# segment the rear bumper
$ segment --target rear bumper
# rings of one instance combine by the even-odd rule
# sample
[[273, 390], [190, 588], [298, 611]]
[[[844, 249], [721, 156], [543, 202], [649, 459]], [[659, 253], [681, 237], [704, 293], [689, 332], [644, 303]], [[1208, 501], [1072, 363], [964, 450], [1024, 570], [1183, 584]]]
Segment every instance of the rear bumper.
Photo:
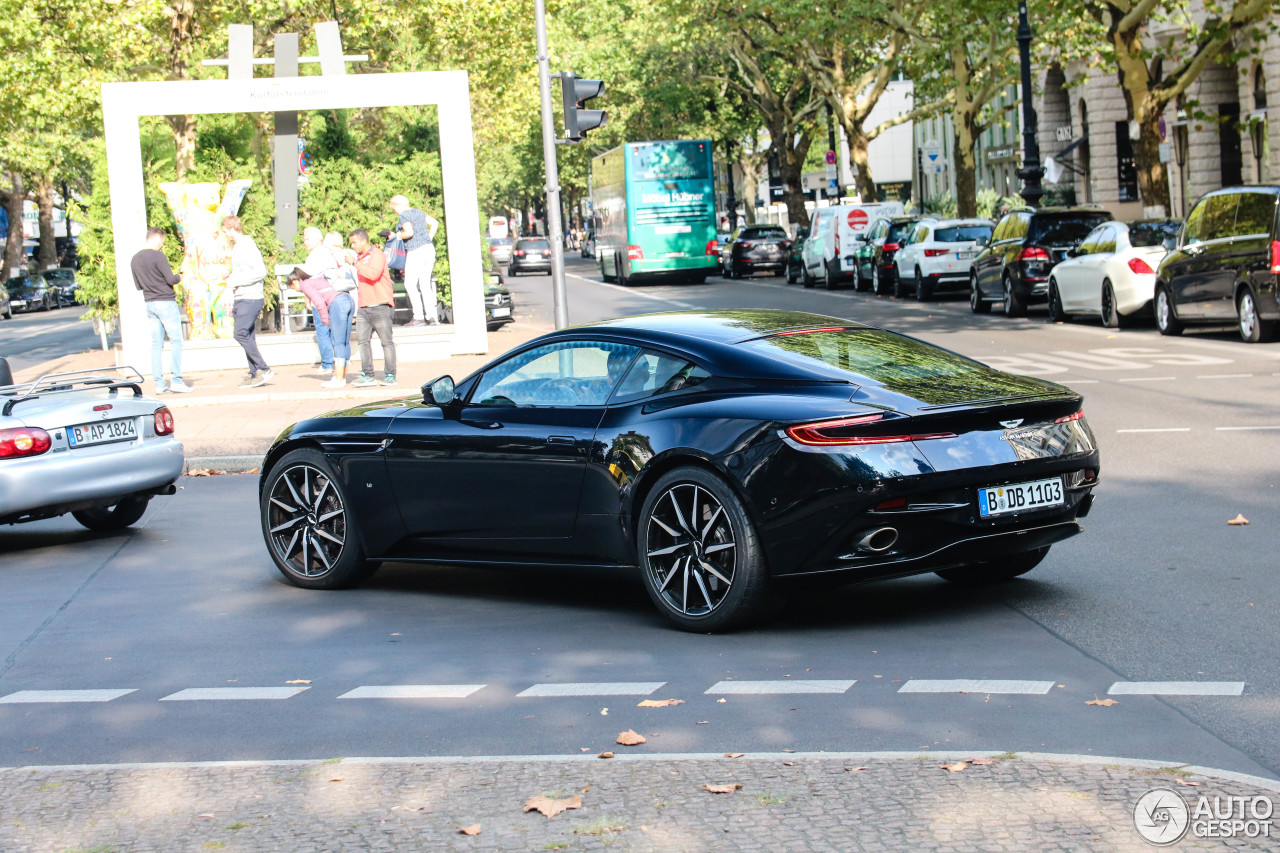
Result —
[[0, 524], [60, 515], [66, 512], [98, 506], [110, 506], [128, 497], [156, 494], [181, 476], [184, 462], [183, 444], [175, 439], [150, 438], [140, 443], [129, 443], [125, 450], [119, 444], [44, 454], [31, 458], [4, 460], [0, 465]]

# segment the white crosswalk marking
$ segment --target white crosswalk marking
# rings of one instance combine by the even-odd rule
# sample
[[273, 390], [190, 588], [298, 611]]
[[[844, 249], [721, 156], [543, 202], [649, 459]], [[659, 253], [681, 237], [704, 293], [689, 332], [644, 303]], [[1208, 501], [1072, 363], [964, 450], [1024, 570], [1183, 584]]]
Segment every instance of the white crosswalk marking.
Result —
[[236, 687], [234, 688], [188, 688], [164, 697], [159, 701], [241, 700], [274, 700], [287, 699], [308, 689], [304, 687]]
[[72, 690], [32, 690], [15, 692], [0, 698], [0, 704], [41, 703], [107, 702], [136, 691], [136, 689], [74, 689]]
[[853, 680], [788, 680], [769, 681], [722, 681], [705, 691], [705, 694], [842, 694], [851, 688], [857, 681]]
[[599, 683], [538, 683], [516, 695], [520, 697], [606, 696], [619, 695], [649, 695], [666, 684], [666, 682], [601, 682]]
[[1164, 695], [1209, 696], [1213, 695], [1228, 696], [1242, 696], [1245, 682], [1206, 682], [1172, 681], [1169, 682], [1116, 682], [1108, 691], [1108, 695]]
[[487, 685], [481, 684], [474, 685], [456, 684], [445, 685], [401, 685], [379, 686], [361, 686], [339, 696], [338, 699], [401, 699], [466, 698]]
[[1054, 681], [998, 680], [967, 680], [963, 679], [935, 680], [914, 679], [908, 681], [899, 689], [898, 693], [953, 693], [1046, 694], [1054, 685]]

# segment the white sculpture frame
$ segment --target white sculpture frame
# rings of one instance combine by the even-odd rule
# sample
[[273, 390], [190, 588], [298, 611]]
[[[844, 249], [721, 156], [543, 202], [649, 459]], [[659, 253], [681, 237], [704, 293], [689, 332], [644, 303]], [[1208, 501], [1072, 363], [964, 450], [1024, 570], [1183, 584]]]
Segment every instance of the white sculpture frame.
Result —
[[139, 120], [143, 117], [182, 114], [215, 114], [433, 105], [437, 106], [444, 204], [454, 315], [450, 353], [487, 353], [487, 339], [472, 122], [467, 71], [449, 71], [230, 80], [168, 81], [103, 84], [102, 94], [123, 361], [147, 372], [150, 361], [150, 333], [142, 293], [135, 288], [129, 264], [133, 255], [144, 247], [147, 226]]

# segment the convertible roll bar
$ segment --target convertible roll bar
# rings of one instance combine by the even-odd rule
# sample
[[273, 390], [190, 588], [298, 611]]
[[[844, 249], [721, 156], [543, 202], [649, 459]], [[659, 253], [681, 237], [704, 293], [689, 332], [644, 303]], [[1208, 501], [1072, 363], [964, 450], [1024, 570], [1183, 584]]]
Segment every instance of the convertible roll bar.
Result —
[[[42, 375], [30, 382], [0, 386], [0, 398], [6, 398], [0, 416], [9, 416], [17, 404], [52, 395], [97, 389], [109, 390], [111, 396], [116, 396], [120, 388], [132, 389], [134, 398], [143, 397], [141, 384], [146, 380], [133, 366], [109, 368], [89, 369]], [[120, 375], [114, 376], [104, 374], [115, 373]]]

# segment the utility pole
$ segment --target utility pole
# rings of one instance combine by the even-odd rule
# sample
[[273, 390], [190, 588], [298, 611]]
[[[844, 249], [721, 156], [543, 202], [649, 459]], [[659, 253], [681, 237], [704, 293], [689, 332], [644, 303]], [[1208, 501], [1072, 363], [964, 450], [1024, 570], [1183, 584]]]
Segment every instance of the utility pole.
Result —
[[1023, 166], [1015, 173], [1023, 181], [1022, 196], [1030, 206], [1038, 208], [1043, 194], [1042, 179], [1044, 172], [1040, 159], [1037, 119], [1032, 102], [1032, 86], [1030, 57], [1031, 29], [1029, 24], [1026, 0], [1019, 0], [1019, 21], [1017, 33], [1021, 71], [1021, 87], [1023, 126]]
[[563, 250], [563, 234], [560, 205], [560, 192], [556, 148], [556, 134], [554, 129], [544, 0], [535, 0], [536, 40], [541, 106], [541, 118], [546, 177], [546, 214], [549, 240], [552, 256], [553, 302], [555, 329], [568, 327], [567, 298]]

